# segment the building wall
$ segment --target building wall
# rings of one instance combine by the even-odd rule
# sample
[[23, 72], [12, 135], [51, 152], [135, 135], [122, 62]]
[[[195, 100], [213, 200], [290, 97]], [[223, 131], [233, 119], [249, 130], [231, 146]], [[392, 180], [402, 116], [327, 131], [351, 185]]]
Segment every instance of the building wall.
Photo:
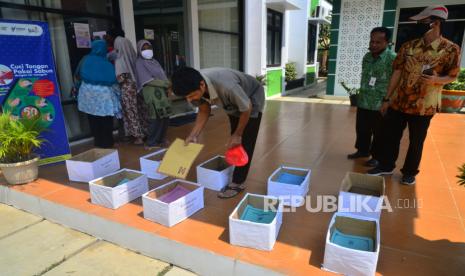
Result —
[[289, 19], [286, 21], [287, 25], [286, 32], [288, 41], [285, 42], [286, 47], [287, 57], [284, 61], [284, 63], [292, 62], [296, 62], [297, 72], [297, 78], [305, 77], [306, 71], [307, 52], [308, 22], [308, 12], [309, 1], [305, 0], [301, 0], [297, 3], [299, 6], [300, 10], [294, 10], [286, 11], [285, 16]]
[[334, 12], [332, 31], [334, 33], [333, 37], [337, 36], [337, 44], [331, 41], [330, 54], [330, 59], [331, 65], [329, 69], [329, 79], [332, 83], [328, 87], [334, 95], [342, 96], [347, 95], [340, 82], [344, 82], [350, 87], [359, 87], [361, 72], [361, 61], [367, 51], [371, 29], [382, 24], [383, 15], [385, 4], [385, 0], [340, 0], [338, 12]]

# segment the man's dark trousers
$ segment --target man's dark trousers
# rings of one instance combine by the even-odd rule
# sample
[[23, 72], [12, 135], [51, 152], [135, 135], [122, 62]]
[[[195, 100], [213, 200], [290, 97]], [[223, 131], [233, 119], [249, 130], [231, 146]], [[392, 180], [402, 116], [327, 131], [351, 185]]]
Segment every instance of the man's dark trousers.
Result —
[[379, 135], [382, 124], [383, 119], [380, 111], [376, 111], [365, 109], [358, 107], [356, 117], [356, 140], [355, 147], [360, 153], [365, 154], [371, 154], [374, 159], [376, 159], [379, 145]]
[[[242, 145], [247, 153], [249, 161], [247, 165], [242, 167], [236, 167], [234, 171], [233, 176], [232, 182], [236, 184], [240, 184], [244, 183], [247, 177], [250, 166], [253, 156], [253, 154], [261, 122], [262, 113], [260, 112], [257, 118], [250, 118], [244, 130], [242, 137]], [[230, 124], [231, 128], [231, 135], [235, 132], [239, 122], [239, 117], [229, 115]]]
[[399, 155], [400, 141], [401, 141], [404, 129], [408, 126], [409, 136], [409, 145], [407, 155], [401, 172], [405, 175], [410, 176], [415, 176], [419, 171], [418, 169], [420, 164], [424, 142], [426, 138], [428, 129], [433, 115], [425, 116], [408, 114], [390, 108], [387, 112], [382, 131], [383, 141], [383, 145], [380, 145], [379, 168], [388, 171], [395, 169], [395, 163]]

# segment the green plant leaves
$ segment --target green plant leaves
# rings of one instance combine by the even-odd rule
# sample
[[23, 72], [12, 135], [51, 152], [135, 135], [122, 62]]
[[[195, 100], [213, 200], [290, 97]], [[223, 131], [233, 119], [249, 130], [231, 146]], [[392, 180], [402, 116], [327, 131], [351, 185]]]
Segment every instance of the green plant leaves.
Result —
[[34, 148], [39, 148], [44, 141], [45, 140], [39, 137], [39, 136], [43, 129], [38, 122], [38, 119], [16, 119], [8, 112], [0, 114], [0, 163], [13, 163], [31, 160]]

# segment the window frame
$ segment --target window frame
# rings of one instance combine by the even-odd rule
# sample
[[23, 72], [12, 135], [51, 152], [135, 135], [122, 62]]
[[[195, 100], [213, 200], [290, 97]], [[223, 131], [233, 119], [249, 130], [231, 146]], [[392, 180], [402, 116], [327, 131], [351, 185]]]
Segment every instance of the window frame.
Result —
[[[281, 12], [267, 8], [267, 37], [269, 30], [272, 34], [271, 41], [271, 45], [267, 45], [267, 49], [269, 46], [271, 50], [271, 57], [267, 57], [267, 67], [282, 67], [282, 48], [283, 42], [282, 44], [283, 34], [283, 26], [284, 14]], [[279, 51], [279, 64], [275, 59], [276, 51]], [[276, 38], [279, 42], [279, 49], [276, 49]], [[276, 23], [278, 17], [280, 21], [279, 27]], [[269, 15], [271, 15], [271, 21], [273, 22], [268, 22]], [[268, 63], [269, 58], [271, 58], [271, 63]], [[267, 40], [268, 42], [268, 37]]]

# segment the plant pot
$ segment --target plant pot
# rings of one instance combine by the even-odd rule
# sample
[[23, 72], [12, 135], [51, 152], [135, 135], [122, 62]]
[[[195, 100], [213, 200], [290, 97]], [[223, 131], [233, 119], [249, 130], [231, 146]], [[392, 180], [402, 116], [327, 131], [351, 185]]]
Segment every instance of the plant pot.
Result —
[[15, 163], [0, 163], [0, 168], [8, 184], [12, 185], [23, 184], [31, 182], [38, 178], [38, 165], [39, 157], [35, 158], [27, 161]]
[[356, 94], [351, 95], [349, 96], [350, 100], [350, 106], [357, 106], [358, 95]]
[[305, 78], [304, 80], [304, 78], [300, 78], [302, 79], [298, 79], [289, 81], [286, 82], [285, 89], [287, 91], [297, 88], [305, 86], [304, 85]]
[[454, 113], [458, 112], [464, 107], [465, 103], [465, 91], [457, 90], [442, 90], [441, 103], [441, 112], [448, 113]]

